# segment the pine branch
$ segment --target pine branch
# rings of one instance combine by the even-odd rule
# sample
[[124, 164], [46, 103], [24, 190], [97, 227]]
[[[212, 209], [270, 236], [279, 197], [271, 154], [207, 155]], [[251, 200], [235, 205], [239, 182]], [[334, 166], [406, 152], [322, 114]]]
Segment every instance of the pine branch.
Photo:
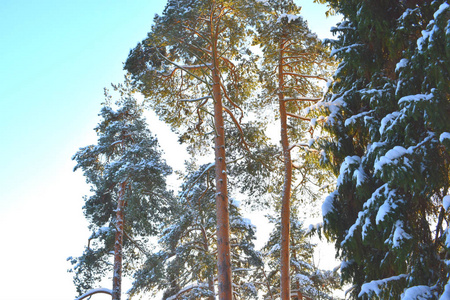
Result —
[[287, 112], [286, 113], [287, 116], [299, 119], [306, 121], [311, 121], [311, 119], [300, 116], [299, 115]]
[[112, 290], [104, 288], [99, 288], [95, 289], [92, 289], [75, 299], [76, 300], [81, 300], [91, 296], [95, 294], [101, 293], [108, 294], [112, 296]]
[[196, 102], [207, 99], [212, 99], [213, 97], [209, 95], [207, 96], [206, 96], [194, 99], [183, 99], [177, 100], [180, 102]]
[[282, 100], [286, 102], [291, 101], [304, 101], [317, 102], [323, 99], [321, 98], [305, 97], [294, 97], [292, 98], [285, 98]]
[[[167, 76], [168, 75], [161, 74], [162, 76], [167, 77], [171, 77], [174, 73], [175, 71], [179, 69], [184, 71], [200, 81], [206, 84], [207, 85], [209, 85], [209, 83], [203, 79], [189, 71], [184, 67], [190, 67], [188, 66], [181, 66], [165, 57], [164, 55], [160, 53], [158, 49], [155, 47], [156, 52], [159, 54], [162, 59], [163, 57], [163, 59], [176, 67], [171, 73], [171, 74]], [[207, 67], [206, 65], [202, 65], [202, 67]], [[201, 67], [197, 66], [196, 69], [200, 68]]]
[[290, 72], [284, 72], [283, 75], [286, 76], [291, 76], [305, 78], [310, 78], [317, 79], [325, 81], [327, 81], [329, 80], [325, 78], [317, 75], [312, 75], [302, 74]]

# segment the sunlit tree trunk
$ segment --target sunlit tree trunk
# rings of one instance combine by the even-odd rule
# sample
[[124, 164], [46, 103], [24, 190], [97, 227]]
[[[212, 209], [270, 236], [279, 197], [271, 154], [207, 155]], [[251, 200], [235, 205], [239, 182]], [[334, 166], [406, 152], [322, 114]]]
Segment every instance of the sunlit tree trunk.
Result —
[[283, 39], [280, 43], [280, 57], [278, 71], [278, 80], [279, 85], [278, 90], [281, 130], [281, 141], [283, 154], [284, 168], [284, 182], [282, 198], [281, 217], [281, 253], [280, 257], [281, 267], [281, 280], [280, 284], [281, 300], [290, 300], [290, 253], [289, 249], [290, 243], [290, 203], [291, 193], [292, 171], [291, 155], [290, 153], [287, 129], [287, 123], [286, 104], [283, 93], [284, 85], [283, 63], [284, 47], [286, 42]]
[[215, 170], [216, 192], [217, 224], [218, 260], [218, 280], [219, 284], [218, 289], [219, 299], [224, 300], [232, 300], [232, 294], [230, 245], [229, 238], [230, 234], [229, 221], [229, 202], [227, 190], [227, 180], [225, 156], [225, 137], [222, 98], [220, 82], [219, 66], [217, 44], [218, 33], [215, 26], [212, 12], [211, 17], [212, 56], [213, 64], [212, 76], [213, 81], [214, 117], [215, 129], [216, 133], [215, 140]]

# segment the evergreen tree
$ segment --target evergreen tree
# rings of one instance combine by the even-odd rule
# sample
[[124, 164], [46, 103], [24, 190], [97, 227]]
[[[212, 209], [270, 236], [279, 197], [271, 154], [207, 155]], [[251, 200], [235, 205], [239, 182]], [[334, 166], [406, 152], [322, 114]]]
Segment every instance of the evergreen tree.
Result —
[[[290, 259], [290, 263], [291, 267], [289, 272], [292, 295], [295, 299], [303, 299], [303, 297], [308, 297], [312, 299], [332, 299], [331, 293], [339, 287], [339, 277], [333, 271], [321, 270], [317, 268], [314, 264], [313, 258], [315, 245], [310, 242], [306, 231], [303, 227], [303, 223], [299, 219], [295, 208], [291, 212]], [[280, 294], [281, 283], [280, 268], [280, 253], [282, 249], [280, 243], [280, 238], [282, 234], [281, 217], [282, 216], [278, 215], [274, 217], [270, 217], [270, 222], [275, 225], [273, 230], [270, 235], [269, 239], [262, 249], [264, 260], [267, 265], [268, 270], [259, 269], [258, 280], [268, 282], [263, 287], [264, 299], [275, 299], [274, 295]]]
[[[156, 292], [164, 291], [163, 299], [216, 299], [217, 261], [216, 226], [214, 187], [214, 164], [203, 165], [198, 171], [193, 171], [194, 165], [190, 165], [191, 172], [186, 178], [177, 201], [171, 210], [172, 214], [163, 224], [159, 242], [159, 250], [150, 255], [142, 268], [136, 274], [131, 295], [141, 292]], [[230, 212], [230, 223], [231, 263], [233, 267], [233, 273], [234, 299], [241, 299], [256, 298], [256, 289], [251, 276], [255, 267], [261, 265], [260, 254], [254, 250], [255, 227], [241, 216], [239, 207], [235, 201], [231, 201], [229, 208]]]
[[[71, 260], [75, 274], [74, 281], [80, 293], [93, 287], [94, 283], [102, 279], [109, 270], [113, 267], [113, 299], [120, 299], [121, 291], [122, 265], [127, 273], [132, 271], [134, 262], [138, 261], [140, 257], [138, 249], [144, 251], [147, 238], [157, 232], [157, 226], [163, 219], [167, 211], [170, 194], [166, 191], [165, 178], [172, 171], [162, 159], [157, 140], [151, 133], [142, 115], [143, 109], [137, 102], [127, 80], [126, 84], [113, 87], [122, 97], [115, 103], [119, 109], [114, 110], [111, 101], [111, 97], [105, 92], [107, 99], [100, 112], [102, 119], [95, 129], [98, 136], [98, 144], [80, 148], [73, 158], [77, 163], [74, 170], [81, 169], [91, 187], [92, 195], [85, 198], [84, 213], [90, 224], [89, 228], [93, 232], [82, 256]], [[111, 264], [110, 255], [114, 252], [114, 263]]]
[[[134, 76], [141, 92], [149, 99], [150, 106], [169, 124], [182, 135], [180, 140], [190, 142], [195, 146], [206, 145], [210, 146], [214, 138], [216, 203], [217, 209], [217, 229], [219, 280], [219, 299], [232, 299], [232, 294], [230, 256], [228, 191], [225, 144], [225, 131], [229, 124], [234, 124], [241, 135], [241, 143], [243, 134], [240, 122], [244, 116], [243, 109], [255, 85], [253, 78], [254, 59], [248, 49], [248, 37], [251, 32], [248, 25], [255, 3], [251, 1], [211, 0], [207, 1], [191, 0], [169, 0], [162, 16], [156, 16], [152, 30], [144, 41], [131, 51], [125, 66]], [[196, 147], [197, 153], [210, 147]]]
[[322, 140], [324, 149], [322, 162], [338, 175], [336, 190], [328, 196], [323, 205], [324, 223], [327, 235], [335, 241], [337, 255], [342, 259], [341, 272], [344, 280], [353, 284], [350, 294], [352, 298], [411, 299], [447, 299], [450, 294], [448, 259], [448, 228], [449, 172], [450, 92], [449, 88], [450, 46], [449, 5], [447, 1], [358, 1], [330, 0], [332, 7], [346, 18], [333, 30], [340, 34], [334, 43], [333, 54], [341, 61], [326, 101], [317, 104], [317, 109], [327, 113], [319, 119], [330, 135]]
[[309, 164], [304, 161], [308, 159], [311, 144], [313, 140], [313, 132], [306, 117], [301, 116], [303, 109], [311, 104], [320, 100], [322, 87], [317, 82], [326, 79], [328, 69], [331, 64], [328, 51], [308, 28], [306, 21], [300, 15], [300, 8], [291, 0], [268, 1], [258, 27], [258, 37], [256, 41], [263, 51], [262, 69], [260, 74], [263, 90], [261, 102], [270, 108], [272, 101], [277, 101], [279, 106], [277, 116], [280, 120], [282, 153], [281, 160], [283, 164], [283, 181], [279, 183], [283, 186], [282, 192], [281, 221], [281, 284], [281, 299], [290, 299], [290, 260], [289, 256], [290, 228], [290, 213], [292, 185], [296, 180], [293, 168], [291, 153], [296, 146], [301, 148], [299, 163], [303, 176], [302, 180], [312, 180], [308, 177], [323, 177], [322, 173], [308, 168]]

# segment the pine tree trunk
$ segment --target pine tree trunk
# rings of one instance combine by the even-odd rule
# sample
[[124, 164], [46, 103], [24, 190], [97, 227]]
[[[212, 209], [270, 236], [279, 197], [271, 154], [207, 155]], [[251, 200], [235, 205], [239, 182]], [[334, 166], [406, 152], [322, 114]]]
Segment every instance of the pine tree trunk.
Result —
[[216, 133], [215, 142], [215, 171], [216, 193], [217, 225], [218, 261], [218, 294], [220, 300], [232, 300], [231, 264], [230, 246], [229, 237], [230, 233], [229, 218], [229, 201], [227, 191], [227, 180], [225, 156], [225, 138], [224, 123], [221, 91], [217, 45], [217, 35], [212, 17], [211, 20], [212, 52], [213, 68], [212, 72], [213, 86], [214, 110], [214, 120]]
[[118, 201], [116, 213], [116, 230], [114, 250], [114, 262], [113, 281], [112, 300], [120, 300], [121, 296], [122, 269], [122, 263], [123, 255], [122, 251], [123, 241], [124, 208], [124, 197], [126, 185], [126, 182], [121, 182], [119, 189]]
[[291, 156], [289, 146], [287, 130], [287, 124], [286, 103], [284, 100], [283, 88], [284, 90], [283, 63], [283, 51], [285, 44], [285, 40], [280, 43], [280, 57], [278, 74], [279, 88], [278, 94], [279, 98], [280, 121], [281, 125], [281, 140], [284, 163], [284, 183], [282, 199], [281, 218], [281, 249], [280, 260], [281, 264], [280, 277], [280, 284], [281, 300], [290, 300], [290, 255], [289, 251], [290, 237], [290, 200], [291, 192], [292, 170]]

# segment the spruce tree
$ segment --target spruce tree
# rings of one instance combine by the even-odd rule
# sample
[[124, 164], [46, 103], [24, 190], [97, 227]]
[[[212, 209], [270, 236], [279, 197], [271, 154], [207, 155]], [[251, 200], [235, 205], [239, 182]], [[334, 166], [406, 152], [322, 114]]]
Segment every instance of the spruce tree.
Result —
[[244, 116], [243, 110], [247, 100], [251, 95], [255, 82], [252, 71], [254, 60], [248, 49], [250, 31], [248, 25], [255, 4], [254, 1], [242, 1], [212, 0], [208, 1], [190, 0], [169, 0], [162, 15], [155, 17], [154, 24], [147, 38], [130, 52], [125, 68], [133, 74], [140, 90], [146, 97], [150, 106], [181, 135], [181, 141], [192, 142], [197, 152], [207, 152], [214, 139], [216, 201], [217, 209], [217, 229], [219, 281], [219, 299], [232, 299], [231, 269], [230, 260], [228, 185], [226, 162], [225, 129], [233, 124], [242, 135], [241, 121]]
[[[163, 222], [161, 234], [159, 236], [158, 248], [148, 258], [141, 269], [136, 273], [134, 285], [131, 291], [132, 295], [142, 292], [163, 292], [163, 299], [216, 299], [217, 273], [217, 264], [216, 222], [214, 187], [214, 164], [204, 165], [194, 172], [196, 165], [191, 163], [188, 167], [190, 171], [183, 184], [177, 202], [173, 203], [170, 217]], [[254, 280], [252, 279], [253, 269], [262, 264], [259, 253], [254, 250], [255, 228], [249, 221], [243, 218], [236, 201], [231, 201], [229, 206], [230, 214], [230, 223], [231, 263], [233, 267], [233, 273], [234, 299], [240, 299], [257, 298]]]
[[[278, 110], [276, 114], [280, 123], [280, 135], [282, 150], [281, 160], [283, 164], [283, 179], [280, 183], [283, 187], [281, 201], [281, 258], [281, 299], [290, 299], [290, 257], [290, 226], [292, 186], [296, 181], [297, 177], [293, 169], [292, 154], [297, 145], [300, 149], [297, 169], [301, 169], [302, 176], [301, 180], [317, 180], [308, 177], [323, 177], [321, 173], [308, 168], [306, 161], [309, 155], [310, 147], [313, 142], [313, 131], [306, 117], [302, 116], [302, 110], [321, 99], [322, 89], [319, 82], [325, 80], [331, 64], [327, 48], [323, 46], [317, 36], [310, 31], [305, 20], [300, 15], [300, 7], [290, 0], [268, 1], [260, 15], [261, 19], [258, 25], [258, 35], [256, 42], [261, 48], [263, 53], [262, 68], [260, 75], [263, 90], [261, 102], [270, 107], [272, 102], [278, 102]], [[300, 184], [304, 188], [305, 184]]]
[[[74, 170], [81, 169], [91, 187], [92, 195], [85, 198], [84, 213], [90, 224], [91, 236], [82, 256], [72, 259], [73, 269], [75, 273], [74, 281], [80, 293], [91, 288], [113, 268], [113, 286], [112, 295], [114, 300], [120, 299], [121, 289], [122, 269], [128, 273], [132, 272], [134, 262], [138, 262], [142, 254], [138, 251], [145, 252], [146, 242], [149, 236], [157, 232], [158, 225], [163, 219], [167, 211], [171, 194], [167, 192], [165, 178], [172, 171], [162, 158], [157, 139], [152, 135], [142, 114], [143, 110], [134, 97], [128, 81], [123, 85], [113, 86], [121, 97], [114, 103], [118, 108], [114, 110], [111, 96], [105, 90], [106, 98], [100, 113], [101, 121], [95, 129], [98, 136], [98, 144], [80, 148], [73, 158], [77, 163]], [[115, 254], [111, 265], [111, 253]]]
[[450, 295], [447, 234], [448, 228], [449, 159], [450, 103], [449, 77], [450, 64], [449, 5], [447, 1], [358, 1], [330, 0], [332, 7], [346, 18], [334, 30], [339, 36], [333, 43], [333, 55], [341, 61], [326, 101], [316, 104], [316, 110], [326, 112], [316, 120], [322, 123], [329, 136], [324, 135], [322, 163], [335, 172], [338, 177], [336, 189], [328, 196], [323, 205], [324, 224], [327, 235], [335, 241], [338, 257], [342, 259], [341, 269], [343, 280], [352, 284], [350, 292], [352, 298], [411, 299], [447, 299]]

